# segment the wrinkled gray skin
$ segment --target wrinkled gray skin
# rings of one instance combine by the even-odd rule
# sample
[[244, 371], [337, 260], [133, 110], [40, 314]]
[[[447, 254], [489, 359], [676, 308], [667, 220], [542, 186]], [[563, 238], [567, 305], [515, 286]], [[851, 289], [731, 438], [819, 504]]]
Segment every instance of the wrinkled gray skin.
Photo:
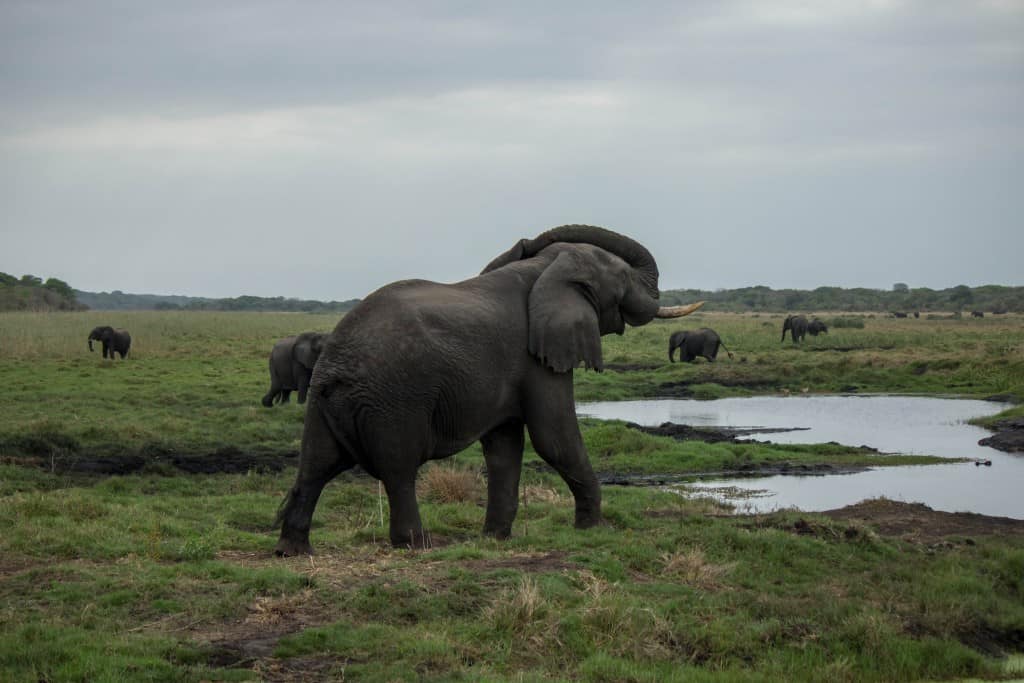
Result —
[[823, 333], [829, 333], [826, 324], [819, 319], [815, 318], [808, 323], [807, 332], [813, 336]]
[[678, 348], [680, 355], [680, 362], [693, 362], [699, 355], [705, 358], [710, 362], [714, 362], [720, 346], [725, 348], [730, 359], [734, 356], [727, 349], [716, 332], [709, 328], [700, 328], [696, 330], [687, 330], [674, 332], [670, 337], [669, 344], [669, 356], [670, 362], [675, 362], [674, 354]]
[[371, 294], [339, 322], [327, 341], [313, 374], [297, 479], [278, 512], [281, 534], [275, 550], [278, 555], [308, 554], [311, 518], [323, 487], [331, 478], [357, 464], [384, 483], [390, 507], [390, 540], [394, 546], [422, 546], [426, 544], [415, 494], [416, 470], [427, 461], [451, 456], [480, 440], [484, 453], [489, 490], [483, 533], [501, 538], [509, 537], [517, 510], [525, 427], [538, 454], [562, 476], [575, 498], [575, 526], [589, 528], [601, 522], [601, 493], [577, 427], [571, 371], [580, 363], [602, 370], [601, 334], [622, 333], [626, 324], [643, 326], [655, 317], [674, 317], [658, 306], [658, 271], [652, 255], [639, 244], [613, 232], [588, 226], [564, 226], [519, 243], [490, 263], [479, 276], [451, 285], [411, 279], [390, 284]]
[[785, 341], [786, 332], [789, 331], [793, 342], [802, 341], [807, 332], [808, 322], [805, 316], [801, 315], [790, 315], [785, 320], [783, 325], [781, 341]]
[[88, 344], [90, 352], [94, 351], [92, 341], [100, 341], [102, 344], [102, 357], [113, 359], [118, 352], [123, 360], [128, 353], [131, 343], [131, 338], [129, 332], [123, 329], [115, 329], [109, 326], [98, 326], [91, 331], [88, 338]]
[[271, 407], [275, 402], [288, 403], [291, 391], [298, 390], [298, 404], [305, 403], [314, 367], [323, 347], [323, 343], [326, 336], [321, 333], [307, 332], [296, 336], [285, 338], [276, 343], [272, 350], [269, 361], [269, 369], [271, 381], [270, 389], [262, 399], [262, 404], [266, 407]]

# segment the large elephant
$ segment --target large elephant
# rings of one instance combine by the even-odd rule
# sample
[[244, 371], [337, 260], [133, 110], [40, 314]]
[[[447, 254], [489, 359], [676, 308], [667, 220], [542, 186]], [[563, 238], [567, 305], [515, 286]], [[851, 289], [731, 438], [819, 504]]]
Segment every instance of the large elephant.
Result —
[[298, 404], [305, 403], [310, 382], [315, 364], [323, 348], [324, 333], [307, 332], [296, 336], [288, 337], [277, 342], [271, 352], [269, 360], [269, 369], [271, 381], [270, 389], [262, 399], [262, 404], [269, 408], [276, 402], [283, 404], [288, 402], [291, 391], [298, 390]]
[[675, 362], [675, 352], [678, 348], [680, 355], [680, 362], [690, 362], [703, 355], [710, 363], [715, 360], [720, 346], [726, 349], [729, 359], [733, 358], [733, 355], [721, 341], [720, 336], [713, 330], [709, 328], [700, 328], [696, 330], [686, 330], [674, 332], [669, 338], [669, 356], [670, 362]]
[[657, 317], [677, 317], [691, 313], [703, 303], [665, 308], [659, 306], [658, 271], [652, 255], [636, 241], [599, 227], [572, 225], [552, 229], [531, 240], [525, 238], [494, 260], [478, 276], [451, 285], [412, 279], [394, 283], [373, 292], [340, 321], [328, 338], [313, 375], [305, 421], [297, 480], [281, 505], [277, 519], [282, 528], [275, 552], [280, 555], [310, 553], [309, 532], [313, 512], [325, 483], [356, 464], [384, 483], [390, 506], [389, 538], [394, 546], [425, 545], [415, 490], [417, 470], [425, 461], [448, 457], [480, 440], [488, 478], [488, 498], [483, 532], [498, 538], [509, 537], [517, 510], [525, 427], [538, 454], [562, 476], [575, 498], [575, 524], [582, 529], [601, 522], [601, 493], [578, 429], [573, 392], [573, 369], [580, 364], [602, 371], [601, 336], [645, 324]]
[[793, 342], [802, 341], [806, 334], [808, 326], [808, 322], [805, 316], [801, 315], [790, 315], [785, 320], [783, 325], [781, 341], [785, 341], [786, 332], [789, 331]]
[[815, 318], [808, 323], [807, 332], [813, 336], [823, 333], [828, 333], [827, 325], [819, 319]]
[[116, 329], [109, 326], [98, 326], [91, 331], [88, 338], [88, 346], [91, 353], [93, 350], [93, 341], [100, 341], [102, 344], [102, 357], [113, 359], [118, 352], [123, 360], [128, 353], [131, 343], [131, 337], [127, 330], [121, 329]]

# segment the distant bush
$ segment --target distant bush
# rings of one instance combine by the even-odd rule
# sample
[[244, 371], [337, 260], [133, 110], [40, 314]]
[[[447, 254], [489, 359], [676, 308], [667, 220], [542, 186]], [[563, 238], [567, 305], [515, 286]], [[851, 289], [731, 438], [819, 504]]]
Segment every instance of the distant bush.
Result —
[[9, 274], [0, 272], [0, 311], [65, 311], [84, 310], [88, 308], [77, 301], [73, 289], [65, 282], [56, 278], [49, 278], [45, 282], [37, 276], [26, 274], [19, 279]]
[[846, 316], [844, 317], [835, 317], [825, 323], [831, 328], [851, 328], [862, 329], [866, 326], [863, 317], [857, 316]]
[[776, 290], [766, 286], [759, 286], [711, 291], [696, 289], [665, 290], [660, 295], [666, 306], [702, 300], [707, 302], [704, 310], [739, 312], [751, 311], [796, 312], [925, 311], [946, 311], [957, 310], [969, 305], [974, 310], [995, 310], [1024, 312], [1024, 287], [986, 285], [972, 288], [964, 285], [940, 290], [925, 288], [911, 288], [904, 283], [896, 283], [891, 291], [866, 288], [845, 288], [824, 286], [811, 290], [782, 289]]

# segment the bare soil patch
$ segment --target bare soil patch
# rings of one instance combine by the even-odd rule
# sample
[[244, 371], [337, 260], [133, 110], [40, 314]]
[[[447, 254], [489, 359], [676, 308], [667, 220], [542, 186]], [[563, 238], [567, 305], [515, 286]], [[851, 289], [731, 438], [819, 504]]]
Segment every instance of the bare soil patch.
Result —
[[935, 543], [953, 536], [1004, 536], [1024, 538], [1024, 521], [1005, 517], [996, 517], [964, 512], [951, 513], [934, 510], [920, 503], [907, 503], [883, 499], [873, 499], [839, 509], [827, 511], [822, 514], [836, 520], [859, 522], [871, 526], [881, 535], [898, 537], [922, 543]]

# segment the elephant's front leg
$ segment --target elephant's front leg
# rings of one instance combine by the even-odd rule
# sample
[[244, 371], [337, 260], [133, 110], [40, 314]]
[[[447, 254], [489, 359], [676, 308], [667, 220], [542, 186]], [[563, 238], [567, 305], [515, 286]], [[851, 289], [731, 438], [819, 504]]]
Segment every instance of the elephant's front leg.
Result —
[[516, 421], [502, 425], [488, 433], [481, 440], [488, 474], [488, 493], [487, 508], [483, 533], [498, 538], [507, 538], [511, 536], [512, 524], [516, 516], [519, 502], [518, 495], [524, 444], [523, 423]]
[[297, 400], [299, 404], [305, 404], [312, 374], [304, 371], [298, 374], [298, 396]]
[[540, 457], [557, 471], [569, 487], [575, 498], [575, 524], [577, 528], [585, 528], [597, 525], [601, 522], [601, 496], [600, 487], [592, 468], [579, 431], [573, 395], [571, 371], [554, 382], [549, 382], [534, 387], [528, 409], [526, 422], [533, 445]]

